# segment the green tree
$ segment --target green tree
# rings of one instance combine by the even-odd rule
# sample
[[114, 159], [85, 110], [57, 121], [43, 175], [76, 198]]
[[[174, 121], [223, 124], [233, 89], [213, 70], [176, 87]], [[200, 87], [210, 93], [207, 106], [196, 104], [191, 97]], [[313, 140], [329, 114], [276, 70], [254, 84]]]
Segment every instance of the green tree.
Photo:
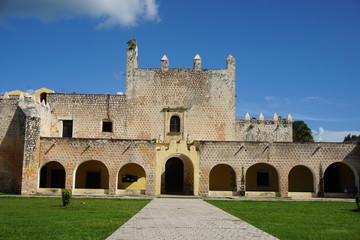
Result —
[[345, 137], [343, 142], [352, 141], [356, 141], [360, 140], [360, 135], [353, 135], [349, 134]]
[[304, 121], [294, 121], [293, 124], [293, 142], [314, 142], [313, 136], [312, 135], [311, 130]]

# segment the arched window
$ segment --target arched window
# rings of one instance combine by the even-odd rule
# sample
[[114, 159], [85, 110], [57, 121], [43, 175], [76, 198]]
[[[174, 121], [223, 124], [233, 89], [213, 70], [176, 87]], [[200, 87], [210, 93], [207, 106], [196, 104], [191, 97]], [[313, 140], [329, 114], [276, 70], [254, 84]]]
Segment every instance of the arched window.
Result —
[[176, 116], [172, 116], [170, 119], [170, 132], [180, 132], [180, 117]]

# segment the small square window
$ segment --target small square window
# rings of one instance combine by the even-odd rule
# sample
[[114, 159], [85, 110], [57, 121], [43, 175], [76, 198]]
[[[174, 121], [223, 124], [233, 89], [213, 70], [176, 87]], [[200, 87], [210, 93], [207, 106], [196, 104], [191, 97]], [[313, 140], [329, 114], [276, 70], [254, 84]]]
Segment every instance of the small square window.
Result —
[[64, 137], [68, 137], [70, 138], [72, 137], [73, 127], [73, 120], [63, 120], [63, 132], [62, 136]]
[[112, 122], [110, 121], [103, 121], [102, 130], [102, 132], [112, 132]]

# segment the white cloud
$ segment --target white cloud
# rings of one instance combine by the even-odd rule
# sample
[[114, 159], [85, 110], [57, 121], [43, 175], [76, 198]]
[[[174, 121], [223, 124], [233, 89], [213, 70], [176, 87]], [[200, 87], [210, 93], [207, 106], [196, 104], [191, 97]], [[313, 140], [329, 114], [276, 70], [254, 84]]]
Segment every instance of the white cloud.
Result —
[[314, 138], [315, 142], [343, 142], [345, 136], [346, 136], [349, 134], [356, 135], [360, 135], [360, 131], [333, 131], [325, 130], [325, 129], [321, 127], [317, 130], [312, 130], [312, 134]]
[[136, 26], [140, 20], [153, 21], [159, 21], [158, 10], [158, 6], [155, 0], [30, 0], [4, 0], [0, 2], [0, 15], [7, 17], [35, 18], [46, 22], [49, 21], [63, 19], [67, 19], [78, 16], [84, 16], [101, 20], [97, 27], [98, 28], [109, 28], [120, 25], [121, 26]]
[[31, 95], [34, 94], [35, 91], [33, 89], [29, 89], [25, 91], [27, 92], [27, 93]]
[[125, 72], [113, 72], [113, 75], [114, 79], [118, 80], [125, 79], [125, 75], [126, 76]]

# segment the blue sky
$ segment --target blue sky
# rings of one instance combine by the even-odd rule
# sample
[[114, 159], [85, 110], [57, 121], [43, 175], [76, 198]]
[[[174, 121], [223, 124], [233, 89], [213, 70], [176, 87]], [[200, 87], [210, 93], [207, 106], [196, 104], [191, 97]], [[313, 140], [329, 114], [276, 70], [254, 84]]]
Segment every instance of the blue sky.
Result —
[[157, 1], [153, 0], [34, 0], [30, 2], [23, 0], [5, 0], [0, 2], [0, 93], [17, 89], [23, 91], [45, 87], [61, 92], [92, 93], [110, 93], [125, 92], [125, 53], [127, 39], [137, 38], [139, 45], [139, 66], [146, 68], [159, 68], [161, 57], [166, 54], [170, 62], [170, 68], [192, 68], [192, 60], [197, 53], [202, 57], [202, 68], [224, 68], [227, 55], [232, 53], [237, 63], [237, 118], [243, 118], [246, 112], [257, 118], [261, 112], [270, 120], [274, 112], [285, 117], [290, 113], [295, 120], [304, 120], [313, 131], [317, 141], [341, 141], [347, 133], [360, 134], [359, 88], [360, 84], [360, 0], [208, 0]]

